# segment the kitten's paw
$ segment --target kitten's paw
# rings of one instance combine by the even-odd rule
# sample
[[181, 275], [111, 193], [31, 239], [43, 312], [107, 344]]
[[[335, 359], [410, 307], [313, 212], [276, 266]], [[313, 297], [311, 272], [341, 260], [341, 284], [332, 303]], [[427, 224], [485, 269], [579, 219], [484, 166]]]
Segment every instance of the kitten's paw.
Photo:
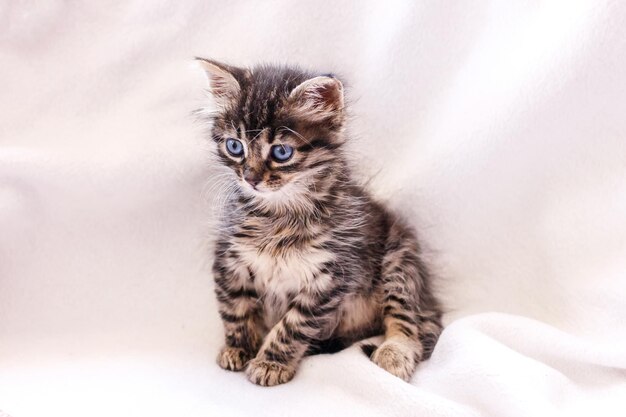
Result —
[[392, 374], [408, 382], [413, 374], [417, 364], [415, 351], [410, 345], [400, 342], [392, 340], [387, 340], [380, 345], [374, 352], [372, 356], [372, 361], [380, 367]]
[[244, 349], [234, 347], [224, 346], [218, 356], [217, 361], [218, 365], [224, 369], [232, 371], [240, 371], [244, 369], [244, 368], [251, 358], [251, 355], [247, 353]]
[[256, 358], [249, 362], [246, 372], [248, 379], [255, 384], [263, 386], [273, 386], [285, 383], [291, 380], [295, 374], [296, 369], [276, 362], [272, 362]]

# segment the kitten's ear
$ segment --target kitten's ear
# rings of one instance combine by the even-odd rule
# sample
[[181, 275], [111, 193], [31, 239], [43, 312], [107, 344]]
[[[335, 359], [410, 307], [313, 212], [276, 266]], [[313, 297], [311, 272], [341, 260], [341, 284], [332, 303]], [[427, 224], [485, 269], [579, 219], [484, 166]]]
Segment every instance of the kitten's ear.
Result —
[[343, 119], [344, 100], [343, 85], [339, 80], [330, 76], [319, 76], [308, 80], [300, 84], [290, 93], [288, 100], [290, 110], [298, 117], [302, 118], [314, 123], [331, 120], [340, 123]]
[[241, 91], [241, 82], [246, 76], [247, 70], [230, 66], [216, 61], [203, 58], [196, 58], [204, 70], [208, 78], [212, 94], [217, 104], [222, 108], [231, 106], [237, 102]]

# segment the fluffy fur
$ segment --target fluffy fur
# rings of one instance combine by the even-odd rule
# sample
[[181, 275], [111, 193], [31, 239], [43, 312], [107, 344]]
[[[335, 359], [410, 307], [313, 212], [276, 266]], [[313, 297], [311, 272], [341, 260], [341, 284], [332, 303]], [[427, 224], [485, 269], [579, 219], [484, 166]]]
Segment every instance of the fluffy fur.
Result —
[[[213, 269], [220, 314], [224, 324], [226, 342], [218, 357], [219, 366], [232, 371], [245, 370], [249, 379], [256, 384], [269, 386], [287, 382], [294, 376], [299, 362], [308, 353], [338, 349], [362, 338], [384, 332], [385, 341], [370, 354], [376, 364], [404, 380], [409, 380], [418, 363], [429, 356], [441, 331], [440, 310], [430, 288], [430, 277], [421, 259], [415, 233], [400, 219], [372, 199], [366, 191], [353, 180], [343, 152], [345, 113], [343, 85], [335, 76], [311, 74], [294, 68], [262, 66], [251, 69], [238, 68], [201, 58], [218, 110], [212, 116], [212, 135], [220, 161], [232, 170], [232, 191], [227, 199], [217, 244]], [[271, 157], [274, 146], [293, 148], [293, 157], [283, 162]], [[235, 155], [226, 148], [228, 139], [236, 139], [242, 146], [241, 155]]]

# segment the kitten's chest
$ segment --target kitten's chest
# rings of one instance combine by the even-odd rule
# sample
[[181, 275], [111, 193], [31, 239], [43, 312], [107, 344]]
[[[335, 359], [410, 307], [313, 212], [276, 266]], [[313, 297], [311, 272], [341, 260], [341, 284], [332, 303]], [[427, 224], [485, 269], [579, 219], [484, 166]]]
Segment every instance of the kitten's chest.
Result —
[[256, 292], [262, 297], [267, 325], [272, 326], [285, 314], [288, 304], [299, 292], [316, 285], [316, 281], [325, 265], [333, 259], [333, 255], [329, 251], [321, 249], [312, 244], [298, 245], [289, 245], [281, 244], [288, 236], [269, 229], [255, 237], [241, 238], [237, 239], [237, 245], [241, 260], [249, 267]]

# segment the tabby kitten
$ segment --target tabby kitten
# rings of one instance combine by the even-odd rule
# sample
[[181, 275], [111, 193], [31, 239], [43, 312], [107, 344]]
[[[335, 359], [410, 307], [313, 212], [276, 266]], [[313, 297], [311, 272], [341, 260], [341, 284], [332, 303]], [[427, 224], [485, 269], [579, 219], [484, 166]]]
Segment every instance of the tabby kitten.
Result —
[[343, 84], [332, 75], [316, 75], [293, 68], [266, 66], [242, 69], [205, 59], [198, 59], [207, 74], [218, 111], [212, 114], [212, 135], [221, 162], [231, 169], [235, 190], [228, 202], [217, 242], [213, 269], [219, 310], [225, 329], [225, 344], [218, 356], [218, 364], [226, 370], [245, 371], [250, 381], [263, 386], [272, 386], [292, 380], [301, 359], [307, 354], [338, 349], [362, 338], [384, 333], [385, 341], [371, 353], [372, 362], [404, 380], [410, 379], [419, 361], [429, 357], [441, 331], [441, 313], [430, 287], [429, 276], [421, 259], [415, 234], [406, 224], [372, 199], [366, 191], [353, 180], [343, 151], [345, 114]]

